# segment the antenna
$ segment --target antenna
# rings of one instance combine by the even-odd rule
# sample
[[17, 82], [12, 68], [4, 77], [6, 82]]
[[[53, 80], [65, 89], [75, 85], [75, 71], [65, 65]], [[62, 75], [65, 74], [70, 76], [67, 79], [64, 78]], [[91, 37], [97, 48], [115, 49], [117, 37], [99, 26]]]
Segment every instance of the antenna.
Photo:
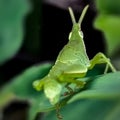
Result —
[[86, 13], [89, 6], [90, 5], [86, 5], [82, 12], [82, 13], [79, 19], [78, 24], [79, 22], [80, 26]]
[[77, 23], [76, 22], [75, 17], [73, 11], [71, 7], [68, 7], [71, 18], [73, 24]]

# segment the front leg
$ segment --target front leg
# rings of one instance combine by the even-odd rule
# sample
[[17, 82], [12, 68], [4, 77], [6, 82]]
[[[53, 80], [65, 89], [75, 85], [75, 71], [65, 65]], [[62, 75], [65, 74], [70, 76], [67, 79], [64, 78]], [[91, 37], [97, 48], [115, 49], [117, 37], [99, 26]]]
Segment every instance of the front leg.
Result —
[[106, 57], [103, 53], [100, 52], [94, 56], [92, 60], [90, 60], [90, 64], [91, 64], [89, 68], [87, 69], [92, 69], [96, 64], [100, 64], [105, 63], [106, 65], [106, 67], [104, 73], [107, 73], [108, 69], [109, 68], [110, 68], [112, 72], [116, 72], [116, 70], [110, 61], [110, 59]]

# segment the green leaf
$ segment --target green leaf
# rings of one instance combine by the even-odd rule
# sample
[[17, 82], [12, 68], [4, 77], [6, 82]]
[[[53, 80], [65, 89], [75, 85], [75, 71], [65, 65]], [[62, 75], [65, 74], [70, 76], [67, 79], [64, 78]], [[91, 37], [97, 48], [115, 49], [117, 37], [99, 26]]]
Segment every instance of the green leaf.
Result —
[[119, 46], [120, 42], [120, 33], [119, 35], [120, 27], [120, 16], [110, 15], [102, 15], [102, 14], [98, 16], [95, 21], [94, 25], [95, 27], [103, 32], [106, 39], [107, 47], [107, 51], [108, 55], [111, 55], [120, 48]]
[[40, 79], [46, 75], [50, 69], [51, 68], [51, 64], [47, 63], [42, 63], [44, 64], [37, 65], [29, 68], [16, 77], [14, 78], [1, 89], [0, 96], [0, 106], [4, 107], [3, 104], [3, 102], [5, 106], [7, 104], [11, 101], [9, 100], [17, 99], [22, 100], [26, 100], [30, 103], [30, 107], [29, 120], [33, 120], [33, 119], [39, 110], [41, 112], [45, 111], [48, 111], [55, 108], [52, 106], [51, 105], [46, 97], [43, 92], [44, 91], [38, 92], [33, 88], [32, 84], [34, 80]]
[[42, 64], [31, 67], [24, 71], [19, 75], [11, 80], [10, 80], [11, 82], [9, 83], [3, 88], [4, 90], [9, 92], [10, 91], [12, 92], [19, 97], [23, 98], [24, 99], [28, 98], [29, 97], [31, 98], [39, 94], [39, 92], [38, 92], [34, 89], [32, 85], [33, 81], [41, 78], [45, 76], [48, 72], [51, 67], [51, 64], [47, 63], [43, 64]]
[[79, 99], [85, 99], [85, 98], [89, 99], [87, 98], [92, 99], [120, 99], [120, 79], [119, 75], [120, 77], [120, 72], [116, 72], [114, 73], [110, 73], [103, 75], [99, 77], [91, 78], [91, 81], [87, 83], [86, 90], [83, 91], [77, 94], [71, 98], [69, 102], [72, 102]]
[[97, 8], [100, 12], [102, 14], [120, 14], [120, 0], [114, 0], [116, 1], [110, 0], [96, 0], [96, 4]]
[[34, 120], [36, 116], [39, 112], [45, 112], [50, 111], [55, 109], [53, 105], [52, 107], [50, 103], [44, 94], [43, 91], [41, 92], [39, 92], [39, 96], [34, 98], [34, 100], [32, 100], [31, 105], [29, 111], [28, 120]]
[[23, 39], [23, 31], [24, 33], [23, 27], [24, 19], [26, 15], [30, 9], [30, 2], [29, 4], [28, 0], [10, 0], [8, 1], [4, 0], [0, 0], [0, 65], [5, 62], [16, 54], [21, 46]]
[[120, 6], [120, 0], [112, 1], [114, 0], [96, 0], [96, 4], [98, 12], [99, 13], [94, 22], [94, 24], [95, 28], [96, 28], [102, 31], [105, 37], [107, 45], [107, 49], [106, 50], [108, 51], [106, 51], [109, 56], [113, 55], [114, 53], [120, 49], [119, 45], [120, 43], [120, 39], [119, 41], [120, 35], [119, 33], [120, 29], [120, 8], [119, 10]]
[[[73, 120], [73, 119], [77, 120], [81, 119], [82, 120], [119, 120], [120, 116], [120, 76], [120, 72], [116, 72], [114, 73], [110, 73], [93, 78], [89, 81], [88, 82], [86, 86], [86, 89], [73, 96], [68, 102], [68, 105], [64, 106], [60, 111], [62, 115], [64, 120]], [[43, 120], [56, 120], [56, 116], [57, 118], [55, 111], [53, 111], [47, 113]]]
[[[62, 115], [64, 120], [119, 120], [120, 116], [120, 101], [118, 100], [90, 100], [86, 99], [88, 100], [82, 99], [84, 100], [80, 100], [66, 106], [60, 110], [61, 115]], [[55, 111], [54, 111], [52, 112], [47, 113], [43, 120], [57, 120]]]

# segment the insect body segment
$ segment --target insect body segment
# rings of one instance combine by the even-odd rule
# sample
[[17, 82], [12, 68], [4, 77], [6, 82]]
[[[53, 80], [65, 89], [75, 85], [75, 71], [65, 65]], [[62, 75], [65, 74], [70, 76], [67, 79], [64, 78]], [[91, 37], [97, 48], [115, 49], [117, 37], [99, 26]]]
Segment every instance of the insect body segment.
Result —
[[[106, 73], [109, 66], [113, 72], [117, 71], [115, 69], [110, 62], [110, 61], [103, 53], [99, 53], [91, 60], [90, 61], [87, 55], [85, 45], [83, 39], [83, 34], [81, 30], [81, 23], [88, 8], [88, 6], [86, 6], [83, 11], [77, 24], [73, 12], [71, 8], [69, 8], [69, 10], [71, 17], [73, 25], [72, 30], [69, 35], [69, 40], [68, 42], [63, 48], [60, 52], [54, 65], [46, 76], [40, 80], [34, 82], [33, 84], [35, 89], [38, 90], [44, 89], [45, 94], [48, 99], [50, 100], [51, 104], [55, 105], [59, 101], [62, 89], [65, 85], [65, 84], [68, 85], [72, 83], [76, 84], [80, 88], [84, 87], [85, 83], [86, 82], [80, 81], [79, 81], [76, 79], [84, 77], [89, 69], [91, 69], [97, 64], [107, 63], [106, 71], [105, 69]], [[69, 88], [68, 86], [67, 88]]]

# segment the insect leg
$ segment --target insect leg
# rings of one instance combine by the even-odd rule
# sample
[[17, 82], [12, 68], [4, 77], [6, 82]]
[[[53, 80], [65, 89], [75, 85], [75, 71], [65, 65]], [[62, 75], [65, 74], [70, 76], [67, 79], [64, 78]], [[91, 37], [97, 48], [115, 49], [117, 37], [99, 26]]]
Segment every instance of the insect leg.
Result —
[[74, 91], [70, 86], [69, 87], [70, 83], [66, 84], [65, 86], [68, 91], [64, 92], [63, 96], [67, 96], [73, 94], [74, 92]]
[[113, 73], [114, 72], [116, 71], [116, 70], [110, 61], [110, 59], [106, 57], [103, 53], [99, 52], [101, 53], [96, 54], [93, 58], [94, 59], [90, 60], [91, 67], [90, 65], [89, 69], [92, 69], [96, 64], [100, 64], [105, 63], [106, 65], [106, 67], [104, 73], [107, 73], [109, 67]]
[[62, 115], [60, 113], [61, 104], [59, 103], [57, 103], [56, 106], [56, 115], [58, 119], [59, 120], [63, 119]]
[[[61, 76], [60, 75], [59, 82], [63, 83], [61, 82], [65, 83], [69, 84], [68, 85], [72, 83], [75, 84], [81, 88], [83, 88], [86, 82], [84, 81], [76, 80], [80, 78], [80, 74], [79, 76], [80, 73], [69, 73], [69, 74], [64, 72]], [[69, 89], [69, 88], [68, 87], [68, 89]]]
[[66, 87], [69, 92], [69, 94], [72, 94], [73, 92], [73, 90], [69, 85], [68, 83], [65, 87]]

